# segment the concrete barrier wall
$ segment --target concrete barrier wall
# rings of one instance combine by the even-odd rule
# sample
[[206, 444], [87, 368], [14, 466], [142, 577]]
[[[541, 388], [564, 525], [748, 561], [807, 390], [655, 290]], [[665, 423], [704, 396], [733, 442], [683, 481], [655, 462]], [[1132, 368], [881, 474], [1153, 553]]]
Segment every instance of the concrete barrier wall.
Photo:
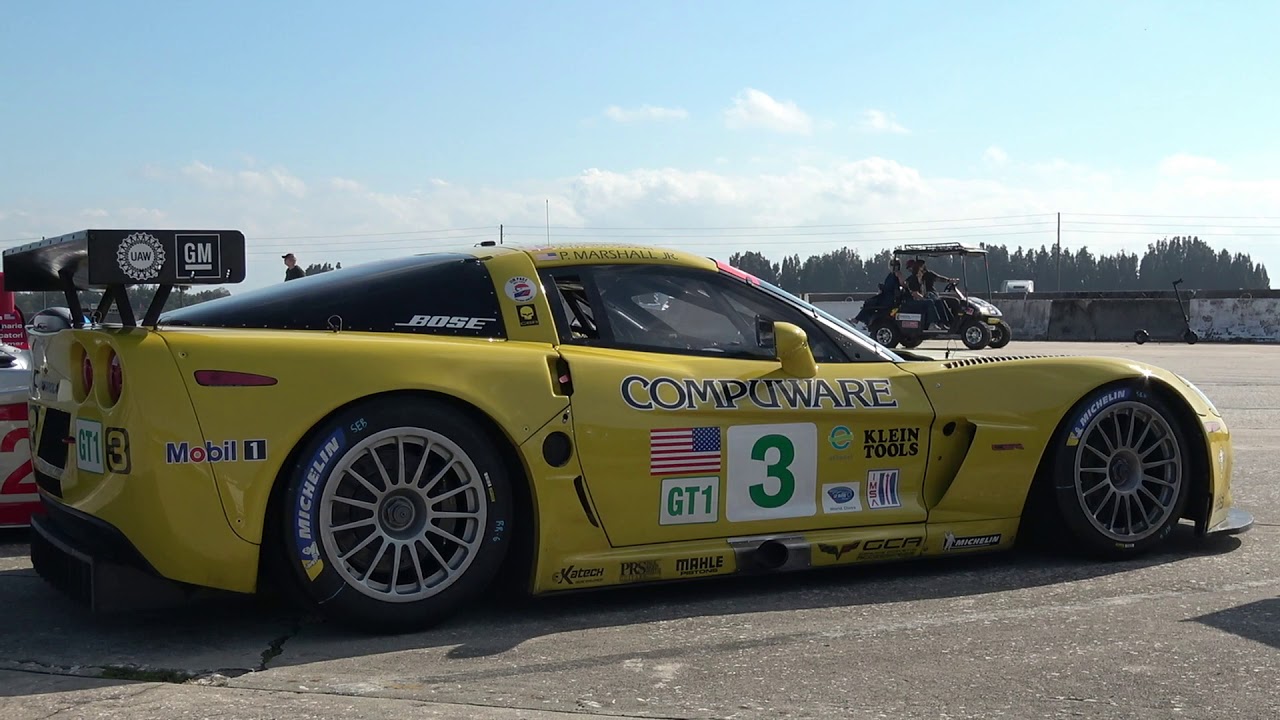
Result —
[[[1055, 297], [1043, 299], [1032, 296], [995, 297], [992, 301], [1001, 310], [1012, 329], [1014, 340], [1125, 342], [1132, 341], [1136, 330], [1145, 329], [1153, 340], [1179, 341], [1186, 326], [1178, 302], [1171, 293], [1138, 293], [1116, 298], [1098, 297], [1096, 293], [1059, 294]], [[1270, 297], [1273, 293], [1264, 292], [1268, 297], [1182, 297], [1192, 328], [1205, 342], [1280, 343], [1280, 297]], [[812, 303], [840, 318], [852, 320], [861, 308], [863, 295], [845, 295], [837, 299], [811, 298]]]

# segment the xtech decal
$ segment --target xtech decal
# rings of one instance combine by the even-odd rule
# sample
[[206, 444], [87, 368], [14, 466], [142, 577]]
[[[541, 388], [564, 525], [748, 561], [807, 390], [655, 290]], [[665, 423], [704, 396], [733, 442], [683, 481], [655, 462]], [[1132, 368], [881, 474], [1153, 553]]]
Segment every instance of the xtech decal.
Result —
[[880, 458], [912, 457], [918, 454], [920, 447], [919, 439], [920, 433], [920, 428], [901, 427], [888, 429], [874, 429], [864, 430], [863, 445], [865, 459]]
[[580, 568], [572, 565], [557, 570], [553, 577], [553, 581], [557, 584], [575, 585], [580, 584], [590, 584], [604, 580], [605, 569], [599, 567], [589, 568]]
[[997, 533], [992, 535], [978, 536], [957, 537], [951, 531], [945, 532], [944, 551], [985, 547], [998, 545], [1001, 539], [1002, 535]]
[[877, 409], [898, 407], [898, 402], [893, 398], [890, 380], [881, 378], [869, 379], [838, 379], [832, 382], [822, 378], [812, 379], [781, 378], [777, 379], [677, 379], [669, 377], [647, 378], [637, 375], [630, 375], [621, 380], [620, 391], [625, 404], [636, 410], [671, 410], [709, 408], [720, 410], [737, 409], [740, 402], [765, 410]]
[[324, 568], [317, 543], [314, 538], [314, 521], [312, 510], [316, 497], [317, 484], [329, 467], [330, 463], [347, 447], [346, 434], [339, 428], [330, 435], [312, 458], [306, 470], [306, 475], [297, 495], [295, 511], [295, 538], [298, 550], [302, 559], [302, 565], [309, 578], [314, 581]]
[[1091, 421], [1100, 411], [1114, 403], [1128, 399], [1131, 394], [1131, 389], [1123, 388], [1105, 394], [1090, 404], [1075, 422], [1066, 442], [1067, 446], [1077, 446], [1085, 429]]

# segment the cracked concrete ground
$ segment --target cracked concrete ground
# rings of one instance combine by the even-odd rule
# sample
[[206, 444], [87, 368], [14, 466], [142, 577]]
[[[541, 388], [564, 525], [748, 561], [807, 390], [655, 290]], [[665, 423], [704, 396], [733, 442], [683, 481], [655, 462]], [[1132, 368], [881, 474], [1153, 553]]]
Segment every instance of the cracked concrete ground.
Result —
[[1103, 565], [1032, 551], [990, 557], [610, 592], [544, 601], [498, 599], [430, 632], [394, 637], [359, 636], [251, 599], [229, 598], [190, 608], [106, 619], [89, 618], [42, 583], [30, 569], [22, 531], [0, 535], [0, 718], [344, 718], [385, 717], [529, 719], [613, 717], [684, 718], [977, 718], [1081, 717], [1094, 718], [1271, 718], [1280, 715], [1280, 491], [1273, 479], [1280, 456], [1280, 346], [1088, 345], [1022, 343], [1010, 352], [1125, 355], [1150, 360], [1190, 377], [1219, 404], [1236, 434], [1236, 501], [1258, 520], [1252, 533], [1203, 543], [1182, 533], [1168, 552], [1131, 562]]

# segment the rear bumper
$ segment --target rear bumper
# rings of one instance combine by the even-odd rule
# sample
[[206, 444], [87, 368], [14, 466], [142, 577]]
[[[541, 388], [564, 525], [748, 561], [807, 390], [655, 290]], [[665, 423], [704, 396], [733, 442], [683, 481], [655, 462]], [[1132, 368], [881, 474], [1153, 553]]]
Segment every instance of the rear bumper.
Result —
[[46, 498], [44, 502], [45, 514], [32, 517], [31, 558], [34, 569], [49, 584], [95, 613], [168, 607], [182, 604], [195, 588], [162, 578], [119, 530], [107, 523]]

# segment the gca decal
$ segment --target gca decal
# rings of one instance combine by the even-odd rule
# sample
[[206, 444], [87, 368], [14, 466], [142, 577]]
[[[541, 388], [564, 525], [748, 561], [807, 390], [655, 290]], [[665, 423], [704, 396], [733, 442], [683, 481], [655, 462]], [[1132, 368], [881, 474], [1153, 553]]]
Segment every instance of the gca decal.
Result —
[[414, 315], [410, 321], [394, 323], [398, 327], [423, 327], [479, 330], [483, 328], [486, 323], [495, 322], [494, 318], [469, 317], [463, 316], [424, 315]]

